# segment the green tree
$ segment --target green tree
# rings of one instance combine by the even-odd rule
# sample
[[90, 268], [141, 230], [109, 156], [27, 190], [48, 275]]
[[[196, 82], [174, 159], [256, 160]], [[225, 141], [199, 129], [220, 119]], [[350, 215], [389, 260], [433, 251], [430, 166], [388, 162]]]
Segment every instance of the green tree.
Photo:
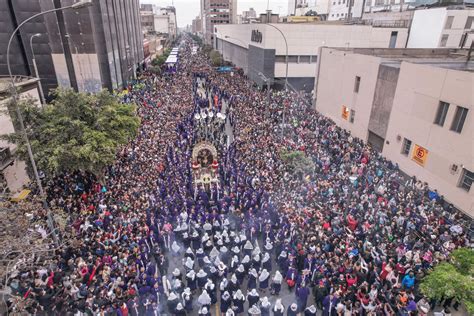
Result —
[[212, 50], [209, 54], [209, 56], [211, 60], [212, 65], [216, 67], [222, 65], [223, 61], [222, 57], [218, 51], [214, 50]]
[[439, 301], [443, 299], [452, 297], [456, 300], [464, 304], [470, 314], [474, 314], [474, 275], [473, 271], [474, 261], [474, 251], [466, 248], [461, 248], [452, 252], [449, 262], [444, 262], [436, 266], [422, 281], [420, 285], [421, 292], [430, 299], [435, 299]]
[[302, 176], [307, 174], [311, 174], [314, 170], [315, 166], [313, 161], [301, 151], [292, 151], [282, 150], [280, 153], [280, 158], [285, 164], [288, 172], [292, 174], [296, 174]]
[[163, 65], [169, 56], [171, 52], [171, 50], [170, 48], [166, 48], [163, 53], [159, 56], [153, 59], [151, 63], [153, 65], [151, 66], [159, 67]]
[[[97, 94], [77, 93], [70, 89], [59, 89], [54, 92], [56, 100], [42, 108], [36, 106], [29, 101], [20, 101], [19, 105], [23, 114], [25, 126], [28, 134], [38, 168], [50, 174], [79, 170], [91, 172], [100, 178], [103, 174], [105, 167], [113, 162], [118, 148], [126, 143], [137, 134], [140, 121], [136, 114], [136, 106], [122, 103], [114, 96], [105, 90]], [[4, 138], [18, 145], [17, 155], [23, 160], [28, 161], [26, 147], [22, 137], [17, 134], [9, 134]], [[16, 116], [10, 107], [10, 109], [14, 122], [16, 122]]]

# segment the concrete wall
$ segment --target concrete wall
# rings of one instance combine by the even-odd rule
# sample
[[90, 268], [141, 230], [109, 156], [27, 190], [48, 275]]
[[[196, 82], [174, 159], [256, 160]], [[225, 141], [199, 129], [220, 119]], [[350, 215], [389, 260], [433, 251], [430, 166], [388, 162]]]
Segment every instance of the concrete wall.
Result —
[[262, 78], [257, 74], [260, 72], [266, 77], [272, 79], [274, 76], [275, 51], [271, 49], [264, 49], [250, 44], [248, 54], [248, 70], [247, 74], [249, 78], [261, 86], [265, 85]]
[[232, 61], [233, 64], [238, 67], [243, 69], [244, 73], [248, 75], [248, 49], [235, 44], [228, 41], [224, 41], [220, 39], [217, 40], [219, 50], [224, 57], [224, 60], [228, 61]]
[[372, 132], [384, 139], [385, 139], [393, 103], [393, 99], [396, 91], [399, 75], [399, 68], [384, 65], [380, 65], [377, 80], [371, 112], [368, 129]]
[[[336, 124], [350, 131], [352, 135], [367, 141], [368, 128], [372, 105], [379, 69], [380, 59], [376, 57], [351, 53], [329, 48], [322, 49], [321, 64], [317, 87], [317, 95], [316, 108], [319, 112], [335, 121]], [[354, 109], [355, 113], [354, 123], [350, 123], [350, 114], [347, 120], [342, 117], [342, 110], [344, 105], [349, 111]], [[355, 77], [360, 75], [361, 79], [358, 93], [354, 92]]]
[[102, 88], [102, 84], [101, 75], [98, 58], [97, 54], [73, 54], [72, 56], [74, 67], [76, 74], [77, 81], [79, 92], [85, 92], [94, 93], [99, 92]]
[[[422, 180], [428, 182], [432, 188], [436, 189], [457, 207], [474, 216], [474, 187], [468, 192], [458, 187], [461, 175], [461, 165], [470, 171], [474, 171], [474, 144], [473, 139], [474, 131], [473, 126], [474, 96], [471, 91], [474, 84], [474, 73], [446, 69], [403, 62], [401, 67], [398, 85], [393, 104], [389, 127], [387, 131], [387, 140], [391, 143], [384, 147], [383, 154], [399, 164], [400, 168], [408, 174], [415, 175]], [[461, 134], [449, 131], [457, 105], [470, 109]], [[443, 127], [433, 124], [439, 104], [440, 100], [451, 104]], [[420, 165], [412, 160], [413, 147], [415, 143], [429, 150], [425, 166]], [[401, 154], [402, 138], [410, 139], [414, 144], [408, 157]], [[454, 163], [459, 166], [458, 172], [451, 172], [451, 167]]]

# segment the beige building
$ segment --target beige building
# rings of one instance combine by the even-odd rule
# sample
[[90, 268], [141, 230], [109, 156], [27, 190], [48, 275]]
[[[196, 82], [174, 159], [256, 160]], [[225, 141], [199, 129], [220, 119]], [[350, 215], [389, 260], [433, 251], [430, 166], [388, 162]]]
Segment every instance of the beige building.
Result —
[[[0, 139], [0, 195], [9, 190], [12, 194], [19, 191], [30, 181], [26, 172], [26, 166], [25, 161], [15, 160], [13, 156], [16, 149], [16, 145], [10, 143], [5, 140]], [[9, 79], [4, 77], [0, 79], [0, 135], [4, 135], [14, 133], [15, 129], [8, 111], [14, 111], [14, 109], [7, 107], [11, 100], [10, 95], [10, 83]], [[39, 107], [40, 101], [38, 87], [38, 80], [35, 78], [17, 76], [15, 86], [18, 90], [19, 95], [21, 99], [27, 98], [33, 100]]]
[[316, 89], [316, 109], [324, 115], [334, 120], [336, 124], [350, 131], [355, 136], [370, 143], [386, 157], [399, 165], [401, 170], [426, 182], [457, 207], [474, 217], [474, 190], [471, 186], [474, 175], [474, 133], [473, 124], [474, 98], [474, 61], [467, 62], [467, 51], [451, 49], [351, 49], [323, 48], [321, 52]]

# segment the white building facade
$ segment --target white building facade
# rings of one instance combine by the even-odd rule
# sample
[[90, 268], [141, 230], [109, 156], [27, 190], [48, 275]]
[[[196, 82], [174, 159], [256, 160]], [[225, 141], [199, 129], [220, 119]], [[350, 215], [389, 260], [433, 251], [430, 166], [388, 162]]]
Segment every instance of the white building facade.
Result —
[[[378, 47], [382, 48], [395, 47], [399, 48], [404, 47], [407, 39], [407, 28], [379, 28], [361, 25], [348, 25], [328, 23], [295, 24], [291, 23], [267, 24], [216, 25], [216, 32], [217, 40], [215, 48], [221, 52], [226, 60], [230, 61], [238, 67], [242, 68], [249, 77], [259, 84], [263, 84], [258, 76], [259, 72], [272, 79], [277, 78], [282, 80], [288, 75], [288, 81], [297, 89], [311, 91], [314, 85], [318, 58], [320, 48], [324, 46], [345, 47]], [[288, 45], [288, 74], [286, 72], [286, 51], [285, 38]]]
[[410, 31], [410, 37], [407, 46], [409, 48], [456, 48], [469, 47], [474, 37], [474, 9], [467, 8], [463, 9], [444, 7], [442, 8], [436, 8], [425, 10], [416, 10], [414, 13]]

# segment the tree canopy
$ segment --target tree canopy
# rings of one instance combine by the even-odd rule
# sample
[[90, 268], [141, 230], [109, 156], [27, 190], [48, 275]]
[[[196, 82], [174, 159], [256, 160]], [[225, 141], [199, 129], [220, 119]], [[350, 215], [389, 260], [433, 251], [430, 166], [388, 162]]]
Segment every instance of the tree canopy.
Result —
[[420, 286], [421, 292], [429, 298], [439, 300], [452, 297], [456, 300], [464, 304], [470, 314], [474, 314], [474, 251], [466, 248], [461, 248], [454, 251], [451, 255], [451, 260], [437, 265], [422, 281]]
[[221, 55], [218, 51], [214, 50], [212, 50], [209, 54], [210, 59], [213, 66], [221, 66], [223, 63], [223, 59]]
[[[27, 101], [20, 101], [19, 106], [22, 111], [26, 128], [38, 168], [50, 174], [79, 170], [90, 172], [100, 177], [105, 167], [113, 162], [118, 148], [136, 136], [140, 122], [134, 105], [124, 104], [106, 90], [96, 94], [77, 93], [70, 89], [57, 89], [55, 93], [55, 100], [43, 108], [38, 107]], [[26, 147], [21, 137], [16, 134], [11, 134], [6, 137], [11, 142], [15, 142], [18, 146], [17, 154], [24, 160], [28, 162]], [[14, 111], [10, 112], [16, 122]]]
[[301, 176], [313, 173], [315, 167], [314, 163], [304, 152], [296, 150], [297, 151], [292, 151], [282, 150], [280, 153], [280, 157], [286, 165], [288, 171], [292, 174], [296, 174]]

